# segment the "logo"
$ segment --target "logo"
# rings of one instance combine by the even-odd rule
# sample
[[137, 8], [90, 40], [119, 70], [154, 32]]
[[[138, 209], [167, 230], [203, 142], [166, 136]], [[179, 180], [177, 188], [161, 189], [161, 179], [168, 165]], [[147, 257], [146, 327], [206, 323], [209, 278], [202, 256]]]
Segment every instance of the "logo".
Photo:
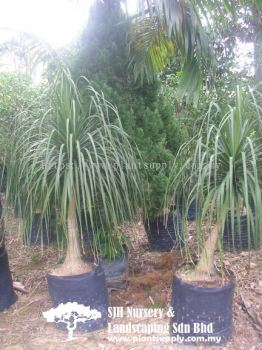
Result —
[[91, 320], [96, 320], [102, 317], [101, 312], [95, 309], [91, 309], [90, 306], [86, 306], [82, 304], [78, 304], [77, 302], [67, 302], [66, 304], [60, 303], [56, 308], [52, 308], [47, 311], [42, 313], [47, 322], [62, 323], [66, 324], [68, 332], [68, 336], [67, 341], [70, 341], [76, 339], [73, 335], [73, 333], [76, 329], [78, 323], [84, 323]]

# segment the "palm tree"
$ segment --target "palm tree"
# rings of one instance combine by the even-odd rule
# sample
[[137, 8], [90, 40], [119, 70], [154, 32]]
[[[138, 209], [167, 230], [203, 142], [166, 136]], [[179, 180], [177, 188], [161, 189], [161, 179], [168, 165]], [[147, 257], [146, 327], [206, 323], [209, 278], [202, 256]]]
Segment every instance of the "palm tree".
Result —
[[213, 74], [215, 66], [215, 58], [212, 53], [212, 47], [203, 27], [203, 22], [207, 23], [212, 28], [212, 18], [216, 18], [218, 14], [222, 14], [221, 19], [225, 18], [225, 27], [227, 24], [225, 14], [230, 13], [236, 21], [238, 17], [237, 7], [242, 6], [247, 6], [252, 8], [253, 18], [257, 18], [252, 24], [253, 28], [255, 57], [255, 68], [257, 73], [255, 77], [261, 77], [261, 56], [260, 58], [261, 47], [260, 43], [262, 28], [260, 20], [261, 16], [262, 4], [260, 0], [244, 0], [239, 2], [229, 1], [184, 0], [175, 1], [171, 0], [138, 0], [140, 10], [140, 14], [134, 18], [129, 38], [129, 48], [130, 64], [134, 70], [135, 78], [141, 80], [146, 79], [150, 81], [154, 79], [155, 75], [163, 70], [174, 58], [179, 59], [182, 73], [177, 91], [177, 96], [182, 97], [186, 96], [190, 100], [193, 96], [193, 102], [197, 103], [198, 95], [203, 83], [203, 79], [208, 76]]
[[[232, 337], [232, 309], [234, 285], [234, 276], [223, 268], [223, 235], [226, 219], [231, 229], [233, 243], [236, 235], [243, 236], [242, 219], [246, 220], [248, 242], [261, 243], [262, 206], [261, 175], [262, 166], [261, 119], [261, 108], [253, 97], [252, 90], [248, 96], [237, 90], [235, 104], [227, 108], [225, 113], [212, 104], [199, 134], [179, 152], [170, 175], [170, 180], [167, 190], [166, 203], [173, 204], [177, 199], [177, 193], [182, 192], [183, 198], [182, 204], [184, 221], [190, 205], [194, 200], [197, 204], [197, 213], [195, 243], [199, 246], [194, 250], [199, 252], [199, 260], [194, 268], [184, 269], [174, 276], [173, 283], [171, 304], [174, 311], [170, 332], [174, 335], [180, 334], [184, 336], [183, 332], [177, 331], [173, 326], [181, 323], [190, 325], [190, 333], [186, 335], [187, 342], [196, 343], [195, 332], [192, 327], [196, 319], [207, 325], [212, 323], [213, 327], [212, 335], [219, 337], [219, 345], [227, 341]], [[211, 342], [208, 331], [204, 330], [200, 332], [204, 343]], [[218, 245], [219, 249], [218, 256], [220, 260], [215, 269], [215, 252]], [[190, 257], [188, 241], [186, 234], [185, 248]], [[178, 166], [180, 158], [186, 161], [179, 170]], [[217, 113], [221, 114], [220, 123], [217, 123]]]
[[121, 224], [125, 219], [134, 217], [136, 208], [140, 202], [140, 179], [135, 160], [134, 152], [125, 133], [122, 128], [118, 114], [117, 109], [104, 99], [103, 95], [95, 91], [85, 79], [85, 92], [89, 98], [89, 103], [87, 107], [83, 105], [80, 94], [75, 83], [71, 79], [69, 71], [63, 70], [56, 79], [54, 85], [53, 108], [34, 120], [17, 118], [17, 126], [12, 137], [13, 144], [9, 153], [10, 159], [8, 163], [7, 184], [7, 201], [12, 203], [23, 198], [23, 217], [30, 226], [32, 222], [32, 211], [37, 208], [41, 209], [41, 219], [44, 220], [54, 208], [60, 212], [60, 224], [65, 228], [67, 235], [67, 251], [65, 260], [61, 268], [53, 273], [65, 276], [79, 274], [87, 271], [90, 267], [81, 260], [80, 237], [82, 233], [77, 231], [82, 208], [85, 214], [85, 224], [91, 229], [95, 229], [97, 212], [98, 208], [104, 208], [104, 225]]
[[[248, 235], [254, 234], [256, 241], [261, 240], [262, 207], [261, 196], [262, 145], [260, 133], [261, 127], [261, 112], [251, 90], [248, 96], [237, 89], [235, 105], [229, 108], [227, 113], [223, 115], [218, 126], [205, 120], [204, 122], [208, 124], [206, 128], [206, 135], [203, 131], [204, 125], [199, 136], [189, 142], [179, 153], [172, 169], [167, 192], [169, 200], [169, 205], [173, 203], [174, 197], [181, 188], [187, 197], [184, 206], [185, 214], [191, 202], [196, 199], [198, 206], [196, 229], [197, 242], [201, 251], [200, 259], [194, 272], [186, 276], [187, 279], [212, 278], [216, 275], [214, 268], [214, 257], [217, 244], [221, 241], [226, 219], [229, 218], [234, 235], [234, 221], [236, 217], [240, 230], [240, 217], [244, 211], [247, 217]], [[177, 166], [180, 157], [187, 155], [187, 160], [178, 174]], [[220, 113], [214, 106], [209, 110], [215, 113]], [[207, 225], [208, 235], [205, 242], [205, 225]], [[213, 117], [210, 111], [209, 118]]]

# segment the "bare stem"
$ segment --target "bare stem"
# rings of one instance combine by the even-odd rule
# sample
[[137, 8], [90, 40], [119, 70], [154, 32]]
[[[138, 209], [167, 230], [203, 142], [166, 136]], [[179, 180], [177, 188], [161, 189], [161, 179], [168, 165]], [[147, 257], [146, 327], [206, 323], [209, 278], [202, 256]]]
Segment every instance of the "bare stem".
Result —
[[221, 225], [217, 224], [212, 228], [212, 229], [206, 241], [201, 254], [200, 259], [195, 269], [190, 273], [183, 276], [186, 280], [192, 281], [205, 280], [209, 280], [215, 277], [216, 275], [215, 269], [214, 266], [214, 260], [215, 252], [220, 231]]
[[61, 267], [53, 271], [53, 274], [65, 276], [70, 275], [76, 275], [84, 273], [91, 270], [92, 268], [91, 264], [86, 264], [81, 258], [81, 253], [79, 241], [78, 229], [76, 213], [76, 202], [74, 190], [70, 199], [67, 218], [67, 251], [65, 261]]
[[68, 232], [67, 239], [68, 239], [67, 246], [67, 250], [66, 257], [64, 263], [64, 265], [68, 265], [68, 267], [72, 266], [80, 261], [81, 261], [81, 254], [79, 242], [77, 229], [76, 208], [76, 202], [74, 194], [73, 194], [70, 199], [68, 212], [67, 225], [67, 234]]
[[215, 274], [214, 265], [214, 257], [217, 244], [218, 236], [219, 236], [220, 226], [221, 225], [217, 224], [212, 228], [211, 232], [206, 241], [198, 263], [196, 269], [198, 272], [211, 276]]

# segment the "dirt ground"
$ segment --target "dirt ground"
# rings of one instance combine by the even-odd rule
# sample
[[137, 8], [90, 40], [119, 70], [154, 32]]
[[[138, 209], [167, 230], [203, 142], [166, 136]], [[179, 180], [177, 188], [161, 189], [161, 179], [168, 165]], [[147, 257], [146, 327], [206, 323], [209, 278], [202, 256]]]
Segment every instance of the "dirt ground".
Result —
[[[46, 273], [61, 261], [62, 252], [53, 247], [46, 248], [42, 251], [39, 247], [24, 247], [18, 234], [18, 222], [13, 218], [9, 218], [6, 223], [7, 239], [7, 247], [10, 265], [14, 281], [20, 281], [25, 287], [29, 294], [17, 292], [18, 300], [10, 309], [0, 314], [0, 349], [13, 350], [25, 350], [94, 349], [153, 350], [158, 349], [199, 350], [203, 349], [214, 350], [262, 350], [262, 250], [250, 252], [226, 253], [224, 265], [234, 271], [236, 278], [236, 286], [234, 298], [233, 331], [233, 339], [224, 346], [193, 346], [156, 342], [145, 339], [126, 338], [125, 340], [113, 339], [107, 329], [91, 333], [75, 333], [76, 340], [68, 342], [66, 332], [56, 329], [51, 323], [47, 323], [41, 313], [50, 309], [51, 305], [47, 288]], [[145, 233], [141, 222], [136, 225], [127, 225], [126, 229], [133, 244], [133, 248], [130, 253], [128, 286], [126, 290], [111, 291], [110, 296], [112, 306], [135, 307], [147, 308], [151, 307], [168, 308], [171, 297], [171, 286], [173, 274], [185, 261], [180, 252], [176, 251], [168, 253], [154, 253], [149, 251]], [[149, 324], [157, 320], [150, 318], [135, 320], [126, 318], [121, 323], [136, 322]], [[169, 320], [167, 316], [156, 322], [166, 324]], [[113, 325], [120, 321], [110, 320]]]

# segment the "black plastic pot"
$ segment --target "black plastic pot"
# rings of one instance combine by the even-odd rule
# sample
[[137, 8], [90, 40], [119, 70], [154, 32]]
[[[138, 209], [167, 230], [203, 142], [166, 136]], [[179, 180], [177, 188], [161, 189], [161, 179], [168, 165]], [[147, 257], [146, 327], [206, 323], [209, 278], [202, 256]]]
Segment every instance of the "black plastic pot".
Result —
[[164, 216], [160, 216], [154, 220], [149, 220], [145, 222], [145, 228], [148, 238], [149, 243], [152, 250], [157, 251], [163, 252], [165, 251], [169, 251], [174, 248], [181, 248], [184, 244], [182, 230], [182, 222], [180, 213], [178, 213], [177, 218], [175, 223], [173, 213], [170, 213], [168, 216], [167, 224], [165, 227], [165, 220]]
[[103, 209], [99, 209], [97, 213], [96, 226], [96, 230], [91, 229], [91, 223], [88, 224], [90, 225], [87, 225], [84, 211], [81, 212], [81, 226], [78, 218], [78, 226], [79, 232], [81, 227], [82, 227], [82, 229], [83, 243], [87, 246], [91, 247], [92, 245], [93, 237], [95, 233], [95, 231], [99, 229], [102, 225], [102, 223], [104, 216], [104, 211]]
[[188, 221], [192, 221], [196, 220], [197, 214], [197, 202], [195, 201], [193, 201], [190, 205], [188, 209], [187, 215], [187, 219]]
[[109, 261], [101, 259], [100, 264], [100, 265], [103, 270], [105, 274], [107, 286], [109, 290], [122, 289], [127, 287], [128, 264], [128, 254], [125, 254], [125, 255], [119, 258]]
[[[104, 328], [107, 326], [108, 316], [108, 308], [109, 304], [108, 299], [108, 293], [106, 285], [105, 275], [103, 271], [99, 266], [91, 271], [80, 275], [70, 276], [59, 276], [49, 275], [47, 276], [49, 292], [52, 301], [53, 307], [57, 307], [60, 303], [76, 302], [84, 305], [101, 312], [102, 317], [96, 320], [90, 320], [83, 323], [77, 323], [77, 330], [89, 332]], [[60, 328], [66, 329], [66, 326], [57, 322], [56, 326]]]
[[[197, 203], [194, 199], [194, 201], [192, 201], [188, 209], [187, 216], [187, 220], [190, 221], [195, 221], [197, 216]], [[178, 205], [179, 211], [182, 216], [182, 201], [181, 199]]]
[[234, 236], [233, 231], [231, 227], [231, 221], [229, 217], [226, 221], [223, 235], [223, 243], [225, 250], [232, 251], [237, 250], [254, 249], [258, 249], [260, 245], [259, 238], [255, 236], [254, 232], [250, 226], [250, 236], [248, 233], [247, 216], [240, 216], [240, 226], [238, 225], [237, 218], [234, 219]]
[[[231, 339], [232, 333], [232, 306], [233, 300], [234, 282], [230, 282], [224, 286], [216, 288], [206, 288], [194, 286], [184, 282], [174, 275], [172, 290], [172, 297], [171, 306], [173, 307], [174, 315], [171, 319], [170, 326], [170, 333], [172, 337], [184, 337], [184, 343], [202, 343], [217, 345], [222, 344]], [[215, 340], [210, 337], [221, 337]]]
[[10, 307], [16, 300], [16, 294], [14, 293], [12, 279], [9, 267], [8, 255], [4, 247], [0, 247], [0, 311], [2, 311]]
[[33, 219], [30, 233], [26, 235], [23, 238], [24, 240], [24, 244], [29, 245], [49, 245], [54, 239], [55, 219], [55, 215], [52, 215], [48, 221], [43, 220], [42, 223], [42, 236], [40, 235], [39, 228], [41, 224], [41, 214], [37, 213], [35, 213], [33, 217]]

